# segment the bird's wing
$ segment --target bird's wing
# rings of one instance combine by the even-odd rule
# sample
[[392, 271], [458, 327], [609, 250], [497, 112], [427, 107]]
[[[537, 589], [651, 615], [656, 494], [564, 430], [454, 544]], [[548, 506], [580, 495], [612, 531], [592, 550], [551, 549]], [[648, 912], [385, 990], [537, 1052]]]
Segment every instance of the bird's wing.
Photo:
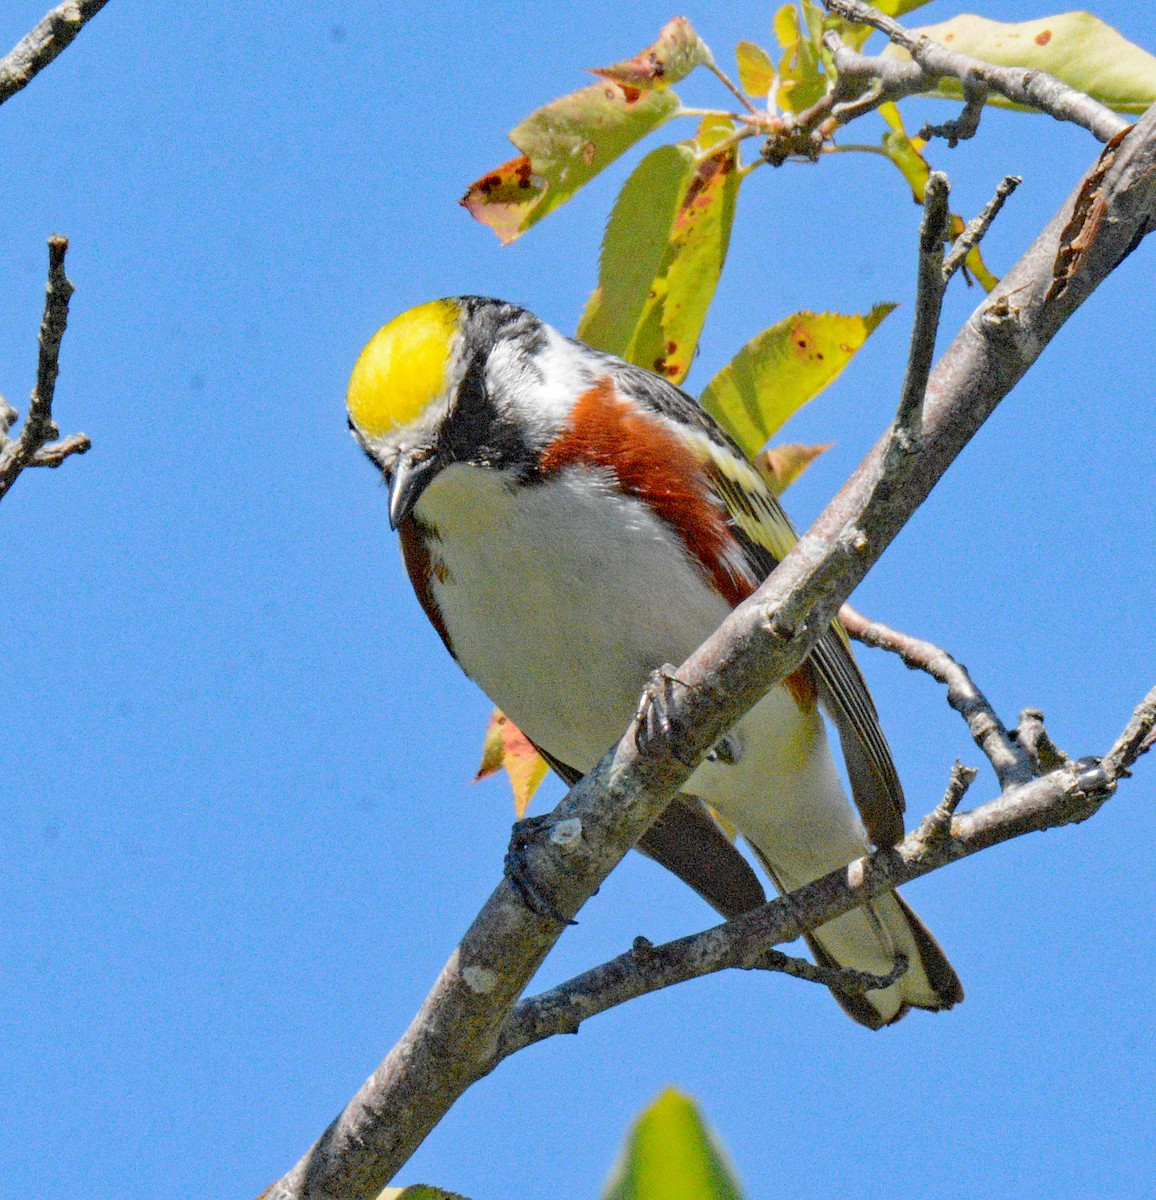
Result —
[[[676, 797], [638, 842], [636, 848], [676, 875], [725, 917], [730, 918], [759, 907], [767, 901], [763, 886], [748, 862], [733, 844], [707, 809], [695, 796], [681, 795]], [[569, 786], [577, 782], [582, 774], [538, 748], [539, 752]]]
[[[727, 509], [731, 529], [749, 571], [749, 586], [752, 593], [797, 542], [797, 536], [782, 506], [733, 441], [697, 403], [679, 389], [651, 373], [627, 366], [615, 373], [618, 388], [667, 421], [692, 445], [708, 483]], [[870, 838], [878, 845], [893, 845], [902, 839], [905, 802], [902, 787], [870, 693], [851, 652], [849, 640], [840, 622], [835, 621], [819, 642], [807, 662], [814, 671], [820, 701], [838, 730], [854, 798]]]

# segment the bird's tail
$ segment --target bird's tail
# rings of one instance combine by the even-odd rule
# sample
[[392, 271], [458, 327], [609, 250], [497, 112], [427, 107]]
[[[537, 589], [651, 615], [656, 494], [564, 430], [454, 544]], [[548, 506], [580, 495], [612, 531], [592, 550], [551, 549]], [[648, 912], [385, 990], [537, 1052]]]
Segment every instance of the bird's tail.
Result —
[[897, 892], [890, 892], [820, 927], [805, 939], [817, 961], [823, 966], [847, 968], [884, 976], [893, 970], [897, 955], [903, 954], [909, 963], [906, 972], [891, 986], [854, 995], [831, 989], [836, 1001], [854, 1020], [874, 1030], [899, 1020], [912, 1006], [933, 1011], [950, 1008], [963, 999], [963, 987], [937, 940]]
[[[893, 985], [853, 995], [831, 988], [834, 998], [851, 1018], [873, 1030], [898, 1021], [913, 1007], [933, 1011], [948, 1009], [964, 999], [963, 986], [938, 942], [898, 892], [890, 892], [819, 927], [804, 938], [819, 966], [850, 969], [878, 976], [888, 976], [895, 967], [898, 954], [907, 958], [907, 969]], [[751, 844], [779, 892], [785, 894], [803, 883], [786, 880], [771, 865], [766, 855]]]

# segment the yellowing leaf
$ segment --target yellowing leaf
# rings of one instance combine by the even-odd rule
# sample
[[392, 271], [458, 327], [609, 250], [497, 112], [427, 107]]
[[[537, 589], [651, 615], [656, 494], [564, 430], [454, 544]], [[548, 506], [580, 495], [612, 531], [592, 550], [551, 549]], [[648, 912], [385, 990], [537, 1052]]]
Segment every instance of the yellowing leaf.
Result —
[[[1071, 12], [1015, 24], [1003, 23], [965, 14], [946, 22], [912, 31], [927, 36], [953, 50], [996, 65], [1015, 66], [1042, 70], [1120, 112], [1143, 113], [1156, 99], [1156, 57], [1132, 43], [1107, 24], [1087, 12]], [[942, 80], [938, 92], [945, 95], [961, 96], [959, 81]], [[992, 93], [990, 103], [1009, 107], [1009, 102]], [[906, 53], [889, 46], [887, 53], [906, 58]]]
[[668, 1088], [638, 1118], [628, 1136], [616, 1165], [603, 1193], [603, 1200], [742, 1200], [742, 1193], [729, 1165], [694, 1103], [687, 1096]]
[[679, 382], [689, 369], [726, 256], [739, 184], [736, 149], [733, 144], [708, 152], [734, 132], [729, 120], [707, 119], [694, 142], [659, 148], [646, 157], [629, 179], [612, 211], [603, 245], [598, 288], [591, 297], [579, 327], [579, 338]]
[[643, 137], [666, 122], [679, 108], [678, 98], [669, 90], [645, 90], [604, 80], [560, 98], [534, 112], [511, 131], [510, 139], [521, 154], [483, 175], [471, 185], [460, 203], [477, 219], [491, 228], [507, 244], [570, 198], [582, 186]]
[[523, 816], [533, 795], [549, 770], [548, 765], [517, 726], [495, 707], [484, 736], [482, 760], [473, 782], [478, 782], [505, 768], [513, 791], [515, 812], [519, 819]]
[[699, 401], [725, 427], [751, 459], [790, 416], [832, 382], [841, 372], [876, 326], [896, 306], [882, 303], [865, 315], [799, 312], [758, 334], [711, 380]]
[[[779, 9], [774, 18], [774, 31], [784, 51], [778, 70], [780, 82], [777, 97], [780, 106], [788, 111], [799, 112], [816, 102], [827, 91], [827, 81], [820, 69], [821, 60], [811, 30], [800, 25], [798, 13], [794, 6], [788, 4]], [[808, 11], [808, 25], [812, 16]]]
[[786, 443], [766, 450], [756, 457], [754, 463], [775, 495], [779, 496], [795, 481], [812, 462], [833, 444], [807, 445], [796, 443]]
[[605, 68], [594, 68], [593, 73], [628, 88], [659, 89], [680, 81], [699, 65], [708, 66], [714, 64], [710, 49], [702, 41], [686, 18], [676, 17], [663, 27], [656, 42], [633, 58]]
[[793, 3], [789, 3], [780, 7], [776, 12], [773, 19], [773, 29], [781, 50], [789, 50], [798, 42], [799, 34], [798, 11]]
[[744, 40], [737, 43], [735, 50], [740, 84], [744, 92], [749, 96], [758, 98], [765, 97], [770, 91], [775, 79], [775, 70], [773, 62], [767, 52], [755, 43]]

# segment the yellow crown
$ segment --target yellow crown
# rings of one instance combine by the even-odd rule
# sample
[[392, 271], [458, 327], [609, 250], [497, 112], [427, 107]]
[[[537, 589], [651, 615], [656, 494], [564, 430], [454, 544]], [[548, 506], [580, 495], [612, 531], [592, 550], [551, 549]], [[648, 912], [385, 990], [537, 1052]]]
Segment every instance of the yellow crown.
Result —
[[347, 408], [352, 421], [362, 433], [370, 437], [382, 437], [416, 419], [432, 400], [440, 394], [446, 385], [446, 373], [459, 316], [459, 307], [455, 301], [446, 299], [429, 302], [406, 311], [381, 328], [364, 348], [353, 370], [347, 394]]

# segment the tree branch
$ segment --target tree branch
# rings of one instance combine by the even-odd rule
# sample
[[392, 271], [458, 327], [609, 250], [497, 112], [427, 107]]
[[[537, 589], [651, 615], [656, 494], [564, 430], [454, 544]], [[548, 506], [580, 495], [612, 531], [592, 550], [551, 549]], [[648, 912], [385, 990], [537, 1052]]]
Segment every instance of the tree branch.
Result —
[[53, 61], [77, 36], [86, 24], [109, 0], [68, 0], [49, 11], [33, 29], [6, 55], [0, 61], [0, 105], [24, 88], [32, 78]]
[[59, 436], [59, 430], [52, 416], [54, 390], [59, 371], [59, 352], [67, 321], [69, 301], [74, 289], [64, 272], [64, 261], [68, 246], [67, 238], [54, 235], [48, 239], [49, 269], [44, 312], [39, 335], [39, 353], [36, 385], [32, 393], [29, 411], [19, 438], [11, 440], [5, 435], [18, 414], [7, 402], [0, 402], [0, 500], [4, 496], [26, 466], [57, 466], [70, 454], [87, 452], [91, 444], [85, 434], [75, 434], [59, 442], [49, 445], [50, 440]]
[[[756, 910], [699, 933], [656, 946], [646, 943], [644, 954], [633, 950], [518, 1004], [503, 1028], [495, 1054], [497, 1061], [550, 1036], [577, 1032], [581, 1022], [637, 997], [729, 968], [754, 969], [766, 966], [767, 947], [789, 942], [884, 892], [975, 853], [1032, 831], [1043, 831], [1088, 818], [1114, 793], [1117, 780], [1128, 773], [1115, 747], [1101, 763], [1068, 764], [1045, 777], [1015, 789], [965, 814], [953, 815], [976, 771], [955, 763], [945, 798], [899, 846], [877, 851]], [[1142, 727], [1149, 734], [1156, 725], [1156, 692], [1154, 688], [1140, 705], [1117, 745], [1134, 744]]]
[[1013, 738], [986, 697], [971, 678], [966, 668], [945, 651], [929, 642], [911, 636], [869, 619], [849, 605], [843, 605], [839, 616], [851, 636], [864, 644], [897, 654], [908, 668], [925, 672], [947, 687], [947, 702], [963, 717], [976, 744], [990, 762], [1002, 790], [1023, 784], [1035, 777], [1028, 757], [1020, 743]]
[[[883, 468], [890, 440], [889, 430], [771, 576], [676, 673], [683, 685], [671, 696], [669, 734], [648, 739], [643, 753], [632, 729], [560, 803], [550, 818], [578, 835], [537, 840], [527, 849], [532, 871], [568, 917], [578, 910], [691, 775], [708, 751], [767, 690], [802, 664], [843, 603], [962, 449], [1072, 313], [1156, 223], [1156, 111], [1153, 107], [1078, 187], [1017, 265], [968, 320], [928, 380], [921, 449], [898, 489]], [[509, 882], [502, 880], [454, 951], [409, 1029], [332, 1125], [294, 1168], [265, 1194], [273, 1200], [303, 1197], [350, 1200], [376, 1194], [467, 1087], [492, 1068], [506, 1018], [563, 927], [528, 911]], [[984, 817], [955, 817], [947, 846], [883, 852], [809, 885], [799, 893], [831, 917], [932, 867], [918, 868], [929, 854], [945, 855], [961, 839], [972, 851], [1038, 826], [1041, 809], [1052, 823], [1089, 815], [1109, 791], [1103, 768], [1083, 770], [1075, 763], [984, 806]], [[1058, 293], [1052, 290], [1067, 237], [1080, 236], [1080, 252]], [[1074, 221], [1076, 206], [1087, 185], [1095, 188], [1100, 219]], [[773, 929], [760, 924], [771, 905], [714, 932], [726, 941], [732, 927], [755, 922], [765, 945]], [[779, 931], [797, 937], [799, 917], [793, 908]]]
[[1128, 124], [1110, 109], [1045, 72], [1019, 67], [1000, 67], [948, 49], [924, 35], [916, 36], [899, 23], [861, 0], [823, 0], [828, 10], [846, 19], [875, 28], [911, 55], [911, 61], [861, 55], [847, 48], [831, 31], [825, 37], [840, 76], [877, 81], [880, 98], [869, 107], [915, 93], [933, 91], [942, 78], [956, 79], [963, 85], [966, 104], [960, 119], [940, 127], [927, 126], [919, 136], [926, 138], [937, 134], [948, 137], [952, 143], [974, 135], [988, 90], [993, 91], [1014, 103], [1043, 111], [1056, 119], [1077, 124], [1105, 144]]

